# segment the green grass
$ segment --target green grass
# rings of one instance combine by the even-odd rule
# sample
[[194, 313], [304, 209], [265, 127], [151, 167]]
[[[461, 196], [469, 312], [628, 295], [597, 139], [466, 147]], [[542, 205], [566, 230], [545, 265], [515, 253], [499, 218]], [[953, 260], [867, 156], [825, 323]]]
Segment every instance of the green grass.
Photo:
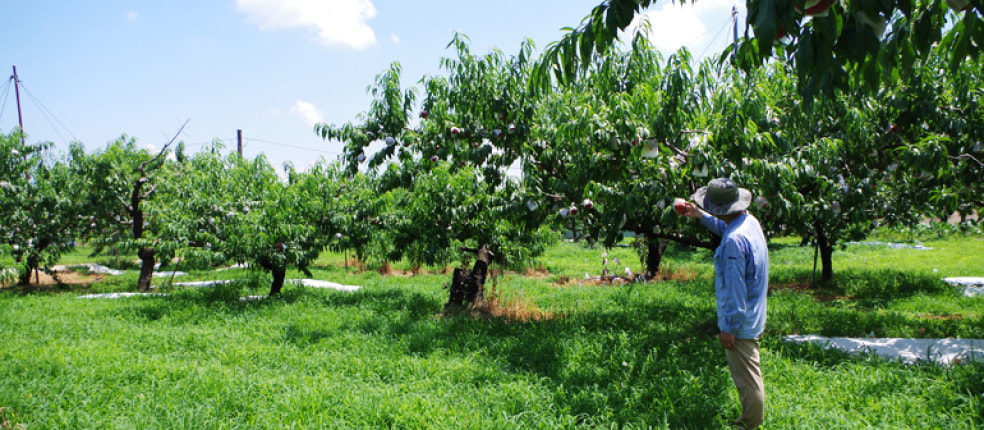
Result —
[[[533, 321], [440, 316], [450, 275], [384, 276], [370, 270], [359, 272], [342, 268], [343, 256], [326, 253], [314, 277], [364, 287], [354, 293], [287, 286], [281, 298], [243, 303], [239, 296], [267, 293], [269, 278], [249, 271], [193, 272], [183, 280], [244, 278], [243, 282], [207, 289], [164, 288], [169, 297], [104, 300], [77, 299], [79, 292], [133, 291], [136, 274], [111, 277], [93, 287], [36, 291], [0, 290], [0, 403], [4, 420], [32, 429], [408, 428], [546, 428], [722, 428], [738, 414], [737, 398], [714, 332], [715, 316], [709, 251], [670, 246], [664, 268], [693, 275], [676, 281], [619, 286], [559, 285], [556, 280], [600, 273], [602, 249], [561, 242], [542, 259], [549, 276], [501, 275], [495, 279], [497, 291], [506, 302], [522, 302], [554, 314], [552, 319]], [[938, 281], [941, 277], [983, 275], [981, 266], [967, 255], [984, 255], [981, 238], [953, 237], [925, 243], [932, 251], [853, 246], [835, 253], [835, 283], [818, 292], [779, 288], [769, 297], [769, 321], [762, 352], [768, 399], [767, 429], [899, 428], [968, 429], [984, 427], [984, 364], [911, 366], [781, 341], [788, 332], [852, 337], [875, 331], [879, 336], [984, 338], [984, 299], [964, 298]], [[813, 252], [794, 241], [778, 240], [772, 242], [773, 280], [809, 285]], [[638, 259], [629, 247], [606, 250], [636, 271]]]

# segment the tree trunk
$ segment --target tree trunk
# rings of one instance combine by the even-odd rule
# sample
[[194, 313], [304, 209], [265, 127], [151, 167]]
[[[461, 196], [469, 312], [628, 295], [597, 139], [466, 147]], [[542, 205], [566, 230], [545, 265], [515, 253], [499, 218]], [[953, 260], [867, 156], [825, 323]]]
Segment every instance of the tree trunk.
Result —
[[488, 272], [488, 268], [495, 255], [484, 246], [478, 249], [460, 248], [464, 250], [474, 252], [477, 256], [473, 269], [467, 273], [462, 269], [455, 269], [449, 294], [449, 300], [445, 306], [445, 311], [464, 308], [464, 307], [480, 305], [484, 303], [484, 285]]
[[33, 268], [29, 267], [25, 267], [26, 270], [21, 270], [18, 274], [18, 281], [20, 285], [29, 285], [32, 277]]
[[271, 267], [270, 271], [273, 277], [273, 279], [271, 287], [270, 296], [274, 296], [280, 294], [285, 281], [286, 271], [286, 267]]
[[445, 306], [445, 309], [454, 306], [460, 307], [465, 301], [464, 281], [467, 276], [467, 272], [463, 269], [457, 268], [453, 270], [452, 282], [449, 290], [449, 300]]
[[155, 256], [157, 251], [143, 247], [138, 250], [138, 256], [142, 263], [137, 285], [139, 291], [145, 292], [151, 288], [154, 268], [156, 261]]
[[819, 222], [815, 223], [816, 237], [820, 253], [821, 265], [821, 282], [825, 282], [833, 280], [832, 262], [833, 244], [828, 239], [823, 229], [823, 225]]
[[[38, 257], [34, 253], [30, 253], [24, 261], [24, 270], [20, 271], [18, 274], [19, 283], [22, 285], [29, 285], [31, 281], [33, 275], [31, 274], [36, 272], [39, 264]], [[38, 276], [38, 284], [40, 284], [40, 279]]]
[[652, 278], [657, 273], [669, 241], [664, 239], [653, 239], [655, 238], [646, 240], [647, 249], [646, 260], [646, 278]]

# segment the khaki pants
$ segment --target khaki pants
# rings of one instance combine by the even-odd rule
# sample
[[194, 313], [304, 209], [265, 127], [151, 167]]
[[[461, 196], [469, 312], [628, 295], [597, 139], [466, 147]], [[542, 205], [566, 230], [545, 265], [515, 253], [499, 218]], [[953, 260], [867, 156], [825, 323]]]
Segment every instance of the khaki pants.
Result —
[[737, 388], [742, 406], [742, 413], [736, 423], [747, 429], [756, 428], [764, 419], [765, 391], [760, 364], [759, 343], [757, 339], [736, 339], [736, 347], [732, 350], [725, 350], [728, 364], [732, 378]]

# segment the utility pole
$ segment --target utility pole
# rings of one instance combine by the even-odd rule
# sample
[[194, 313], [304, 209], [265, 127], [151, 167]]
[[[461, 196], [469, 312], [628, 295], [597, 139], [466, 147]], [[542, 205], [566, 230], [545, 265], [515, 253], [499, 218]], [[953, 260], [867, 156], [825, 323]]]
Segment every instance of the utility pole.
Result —
[[242, 131], [241, 129], [237, 129], [237, 147], [240, 158], [242, 158], [243, 154], [243, 148]]
[[733, 31], [733, 43], [737, 42], [738, 34], [738, 13], [736, 5], [733, 5], [732, 11]]
[[16, 64], [13, 67], [13, 74], [11, 78], [14, 82], [16, 99], [18, 110], [18, 120], [21, 133], [21, 141], [23, 147], [25, 144], [24, 130], [22, 116], [20, 97], [19, 90], [19, 79], [17, 73]]

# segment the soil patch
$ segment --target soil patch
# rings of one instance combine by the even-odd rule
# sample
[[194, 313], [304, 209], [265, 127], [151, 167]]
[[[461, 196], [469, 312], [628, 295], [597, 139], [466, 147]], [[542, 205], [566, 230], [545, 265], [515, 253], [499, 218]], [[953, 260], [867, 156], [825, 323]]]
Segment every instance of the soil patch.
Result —
[[54, 277], [42, 271], [38, 271], [32, 274], [30, 284], [19, 286], [14, 282], [0, 285], [0, 288], [16, 287], [39, 290], [49, 290], [60, 285], [79, 286], [77, 285], [87, 286], [100, 281], [105, 277], [101, 274], [91, 274], [78, 272], [68, 269], [56, 271]]
[[536, 268], [527, 267], [523, 273], [523, 275], [527, 277], [538, 278], [543, 278], [550, 277], [551, 273], [542, 265]]
[[962, 315], [922, 315], [918, 318], [929, 320], [959, 320], [965, 317]]

